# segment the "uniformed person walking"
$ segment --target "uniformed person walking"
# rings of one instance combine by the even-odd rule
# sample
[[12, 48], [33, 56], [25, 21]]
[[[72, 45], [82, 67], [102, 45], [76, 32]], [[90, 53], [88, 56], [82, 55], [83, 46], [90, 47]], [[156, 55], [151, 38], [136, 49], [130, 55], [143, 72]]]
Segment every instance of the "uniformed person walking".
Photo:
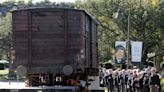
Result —
[[160, 83], [160, 79], [156, 72], [156, 68], [153, 67], [151, 70], [151, 76], [149, 82], [150, 80], [150, 92], [159, 92]]

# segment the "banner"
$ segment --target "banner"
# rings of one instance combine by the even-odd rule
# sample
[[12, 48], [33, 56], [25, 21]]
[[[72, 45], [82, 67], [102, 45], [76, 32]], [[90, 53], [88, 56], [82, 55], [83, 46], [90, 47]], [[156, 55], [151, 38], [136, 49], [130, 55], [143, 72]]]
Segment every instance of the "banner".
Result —
[[126, 64], [126, 42], [124, 41], [116, 41], [115, 44], [115, 58], [114, 61], [115, 59], [115, 64]]
[[142, 42], [138, 41], [132, 41], [131, 46], [132, 60], [132, 62], [141, 62], [142, 52]]

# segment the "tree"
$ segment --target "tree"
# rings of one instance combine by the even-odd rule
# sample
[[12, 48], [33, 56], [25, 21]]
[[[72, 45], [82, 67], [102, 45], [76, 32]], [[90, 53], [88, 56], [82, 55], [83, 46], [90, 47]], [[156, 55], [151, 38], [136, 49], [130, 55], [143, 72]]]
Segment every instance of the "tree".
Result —
[[122, 32], [118, 30], [116, 29], [118, 29], [114, 22], [115, 22], [113, 18], [113, 12], [110, 11], [115, 11], [117, 7], [116, 8], [115, 0], [114, 2], [109, 0], [86, 0], [85, 2], [79, 1], [76, 2], [77, 8], [82, 8], [86, 9], [90, 13], [96, 17], [100, 22], [99, 30], [101, 30], [102, 31], [98, 31], [99, 39], [98, 38], [99, 48], [100, 56], [100, 60], [105, 61], [109, 61], [107, 60], [112, 59], [113, 49], [115, 40], [118, 39], [116, 40], [120, 40], [124, 37], [118, 34], [122, 34]]
[[1, 20], [0, 23], [0, 30], [1, 28], [0, 33], [0, 38], [1, 36], [0, 41], [0, 50], [1, 54], [0, 52], [0, 58], [3, 59], [9, 59], [9, 54], [11, 43], [11, 27], [12, 29], [11, 22], [11, 13], [7, 13], [6, 16], [1, 17], [0, 20]]
[[[100, 22], [99, 33], [99, 47], [100, 53], [103, 53], [108, 51], [108, 49], [111, 53], [113, 48], [114, 50], [114, 42], [118, 40], [127, 40], [127, 26], [128, 22], [127, 18], [130, 11], [131, 17], [131, 22], [130, 39], [136, 41], [136, 40], [143, 41], [144, 45], [143, 43], [142, 62], [144, 64], [146, 64], [146, 60], [148, 59], [147, 54], [150, 52], [156, 52], [156, 48], [162, 46], [163, 38], [164, 37], [162, 33], [164, 29], [163, 24], [163, 17], [162, 19], [163, 14], [163, 10], [162, 6], [164, 6], [164, 0], [157, 0], [160, 2], [153, 2], [145, 0], [85, 0], [84, 2], [80, 1], [76, 1], [77, 6], [75, 7], [79, 8], [83, 8], [90, 12], [93, 15], [97, 17]], [[121, 11], [121, 16], [117, 21], [114, 16], [115, 16], [118, 9]], [[111, 56], [110, 53], [105, 53], [109, 56]], [[157, 51], [161, 52], [161, 49]]]

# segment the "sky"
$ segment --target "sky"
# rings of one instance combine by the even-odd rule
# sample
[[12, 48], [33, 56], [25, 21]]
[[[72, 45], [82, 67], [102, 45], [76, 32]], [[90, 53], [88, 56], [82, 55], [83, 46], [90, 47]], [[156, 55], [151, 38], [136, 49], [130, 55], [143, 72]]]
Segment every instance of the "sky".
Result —
[[[50, 0], [48, 1], [55, 2], [75, 2], [75, 0]], [[45, 1], [43, 0], [32, 0], [33, 2], [34, 3], [42, 1]], [[11, 0], [0, 0], [0, 4], [1, 3], [5, 1], [13, 1]], [[17, 1], [25, 1], [25, 2], [29, 0], [14, 0]]]

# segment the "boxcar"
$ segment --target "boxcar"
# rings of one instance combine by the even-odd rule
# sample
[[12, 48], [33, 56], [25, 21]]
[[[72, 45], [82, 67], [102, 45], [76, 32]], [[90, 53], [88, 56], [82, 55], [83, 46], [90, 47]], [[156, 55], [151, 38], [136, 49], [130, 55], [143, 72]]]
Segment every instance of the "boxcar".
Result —
[[[13, 49], [12, 53], [13, 65], [14, 69], [20, 72], [26, 72], [21, 74], [25, 74], [27, 79], [28, 79], [31, 86], [37, 86], [42, 84], [47, 85], [55, 85], [56, 77], [54, 76], [63, 75], [70, 76], [73, 74], [81, 73], [83, 75], [89, 75], [89, 73], [92, 75], [98, 75], [98, 66], [97, 33], [97, 28], [98, 24], [97, 20], [84, 10], [73, 9], [63, 8], [31, 8], [29, 9], [24, 9], [12, 11], [12, 21], [13, 29], [12, 27], [13, 45]], [[45, 79], [49, 82], [43, 82], [43, 79]], [[42, 78], [42, 83], [41, 81]]]

